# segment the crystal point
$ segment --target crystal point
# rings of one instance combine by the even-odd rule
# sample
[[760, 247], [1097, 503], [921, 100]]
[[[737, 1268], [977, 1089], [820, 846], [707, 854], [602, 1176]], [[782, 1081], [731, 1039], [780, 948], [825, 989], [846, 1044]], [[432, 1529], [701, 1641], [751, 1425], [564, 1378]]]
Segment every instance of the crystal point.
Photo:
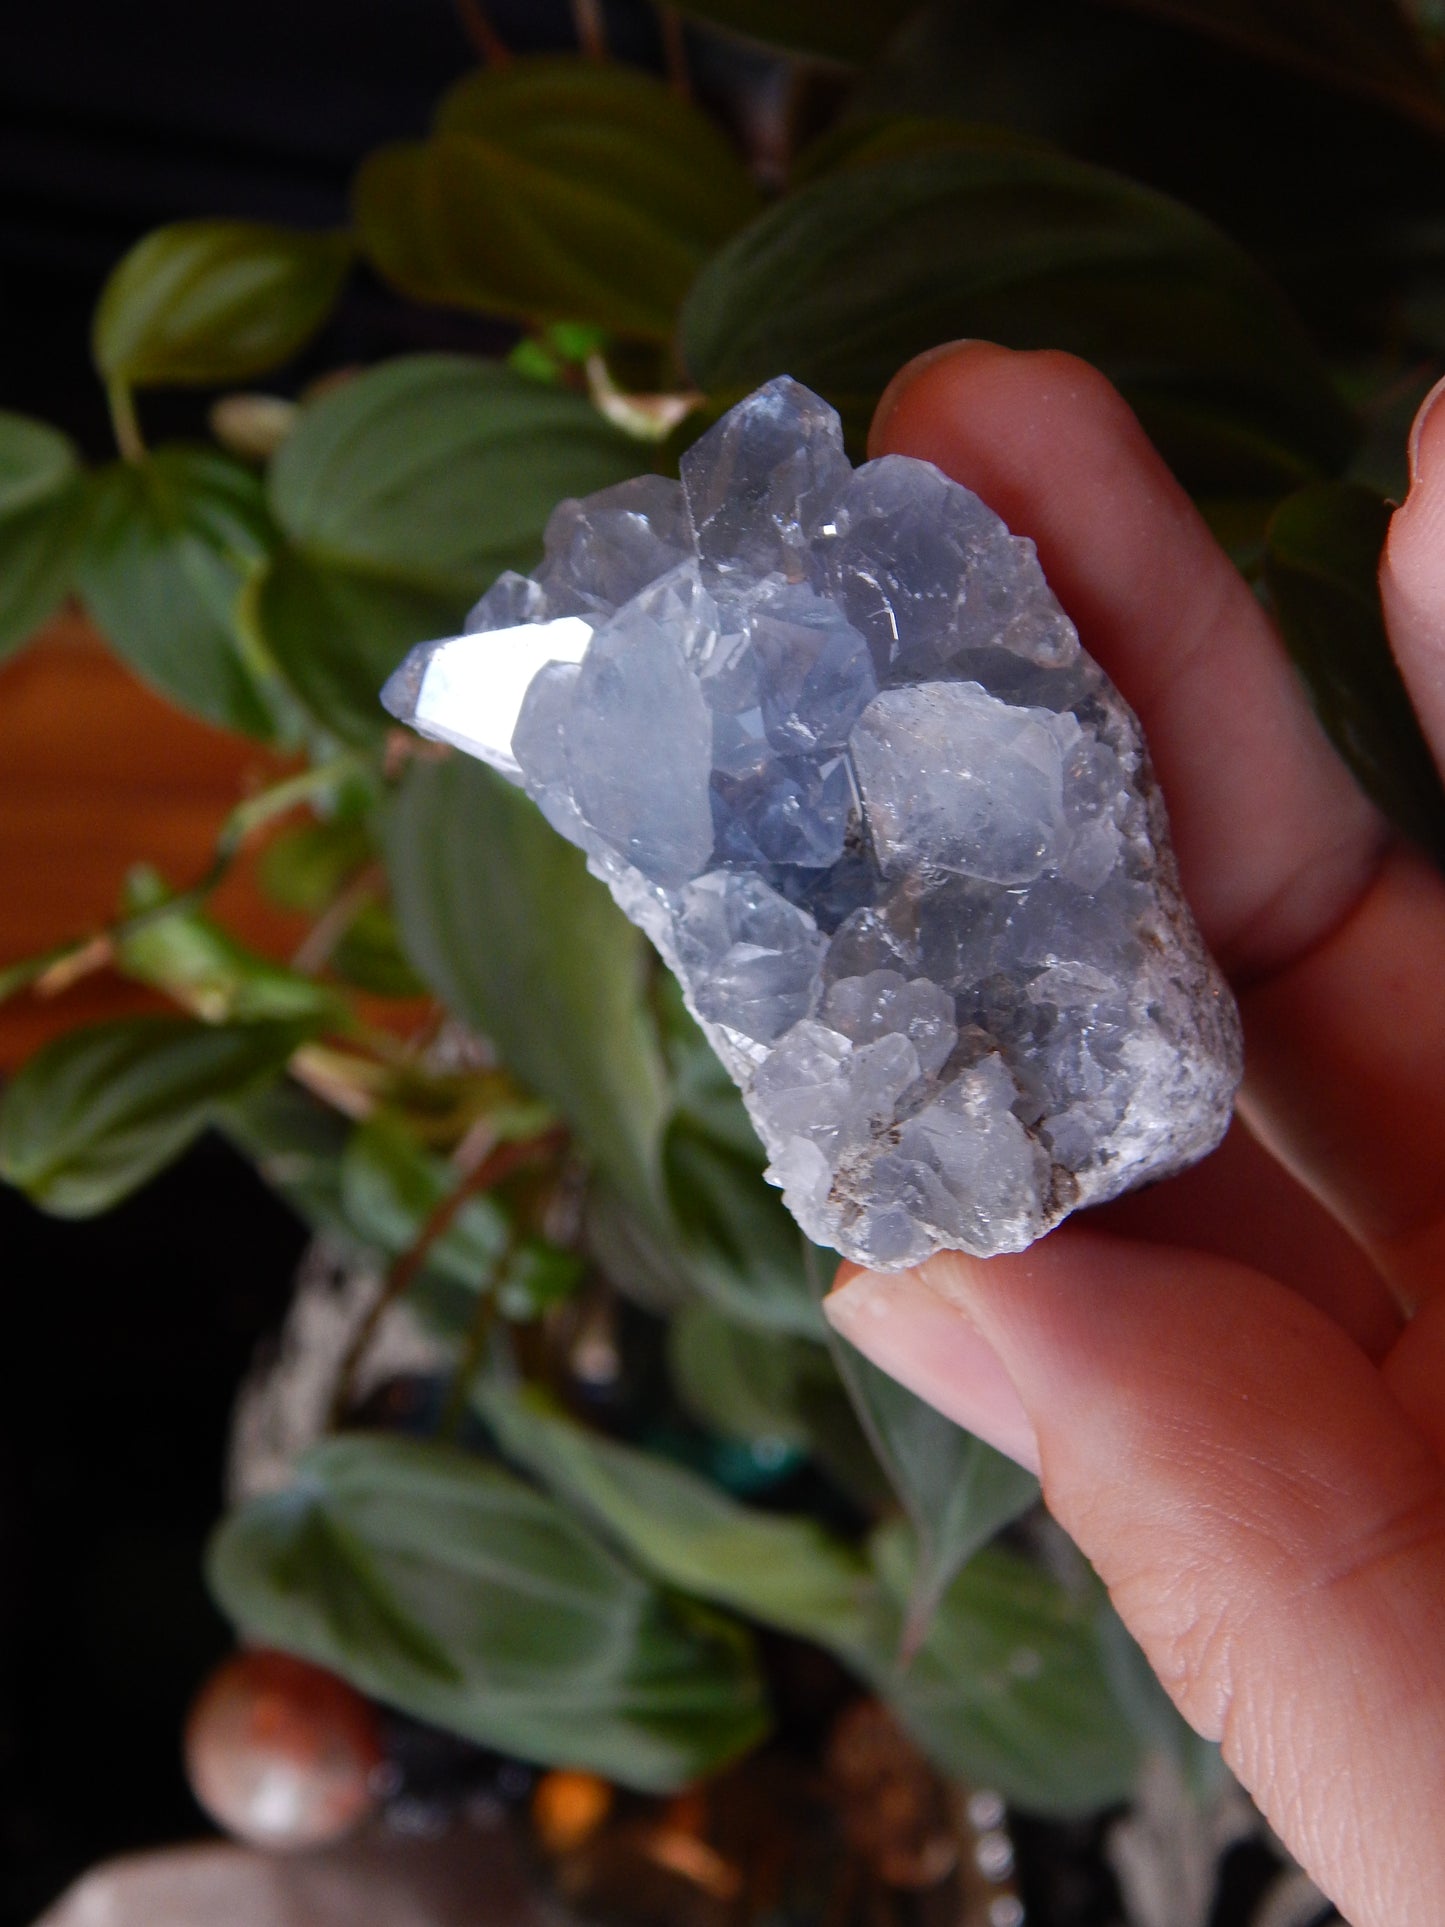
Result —
[[865, 1264], [896, 1269], [948, 1245], [981, 1255], [1022, 1248], [1073, 1209], [1175, 1171], [1212, 1149], [1226, 1128], [1241, 1066], [1237, 1012], [1181, 897], [1163, 809], [1137, 723], [1050, 593], [1031, 543], [930, 464], [895, 455], [850, 468], [834, 410], [785, 377], [755, 392], [709, 429], [683, 457], [681, 484], [650, 475], [557, 509], [536, 578], [503, 575], [473, 613], [467, 637], [419, 647], [386, 686], [392, 713], [519, 779], [658, 947], [743, 1095], [789, 1206], [810, 1236]]

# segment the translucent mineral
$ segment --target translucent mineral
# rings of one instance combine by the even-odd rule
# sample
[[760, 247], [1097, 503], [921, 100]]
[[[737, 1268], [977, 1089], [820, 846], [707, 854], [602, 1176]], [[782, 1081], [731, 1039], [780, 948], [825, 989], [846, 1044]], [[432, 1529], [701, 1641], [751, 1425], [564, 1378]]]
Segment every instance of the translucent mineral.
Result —
[[787, 1204], [810, 1237], [872, 1267], [899, 1269], [947, 1246], [983, 1256], [1024, 1247], [1074, 1209], [1176, 1171], [1210, 1151], [1225, 1131], [1241, 1069], [1238, 1014], [1182, 900], [1161, 800], [1136, 718], [1079, 640], [1044, 579], [1032, 544], [930, 464], [895, 454], [851, 467], [833, 410], [786, 377], [767, 384], [724, 416], [682, 458], [680, 483], [648, 475], [557, 508], [536, 576], [503, 575], [477, 606], [462, 637], [419, 646], [388, 684], [382, 700], [402, 722], [483, 759], [523, 786], [653, 941], [743, 1095]]

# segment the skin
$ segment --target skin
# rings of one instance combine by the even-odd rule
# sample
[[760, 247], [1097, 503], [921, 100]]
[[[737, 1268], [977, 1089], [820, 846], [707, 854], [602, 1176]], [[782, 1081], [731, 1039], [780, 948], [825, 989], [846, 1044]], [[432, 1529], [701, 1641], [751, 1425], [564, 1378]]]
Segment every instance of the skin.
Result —
[[[1437, 1927], [1445, 1907], [1445, 994], [1445, 879], [1393, 837], [1329, 748], [1266, 618], [1115, 390], [1076, 358], [960, 342], [909, 364], [881, 401], [870, 449], [929, 458], [1036, 541], [1045, 571], [1085, 642], [1140, 714], [1169, 806], [1185, 887], [1207, 941], [1233, 981], [1245, 1022], [1247, 1070], [1237, 1121], [1220, 1153], [1180, 1178], [1074, 1219], [1023, 1254], [980, 1261], [950, 1253], [888, 1278], [845, 1268], [827, 1307], [833, 1324], [877, 1364], [1041, 1475], [1050, 1509], [1086, 1552], [1185, 1718], [1212, 1739], [1306, 1869], [1355, 1927]], [[1412, 488], [1391, 525], [1381, 584], [1393, 647], [1436, 759], [1445, 768], [1445, 394], [1434, 391], [1412, 436]]]

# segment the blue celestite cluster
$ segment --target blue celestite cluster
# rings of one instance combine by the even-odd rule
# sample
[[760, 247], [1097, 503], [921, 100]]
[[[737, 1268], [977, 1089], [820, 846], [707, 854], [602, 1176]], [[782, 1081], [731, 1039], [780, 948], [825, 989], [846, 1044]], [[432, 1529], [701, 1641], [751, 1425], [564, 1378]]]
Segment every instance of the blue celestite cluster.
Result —
[[1074, 1208], [1176, 1170], [1210, 1151], [1225, 1131], [1241, 1070], [1238, 1014], [1181, 898], [1166, 823], [1137, 722], [1053, 597], [1029, 542], [931, 464], [896, 455], [851, 467], [833, 409], [788, 378], [771, 381], [728, 413], [683, 456], [680, 483], [650, 475], [557, 508], [536, 576], [503, 575], [472, 612], [466, 636], [420, 647], [389, 682], [383, 700], [401, 721], [483, 757], [525, 787], [658, 948], [746, 1101], [788, 1205], [810, 1237], [874, 1268], [902, 1268], [945, 1246], [983, 1255], [1022, 1248]]

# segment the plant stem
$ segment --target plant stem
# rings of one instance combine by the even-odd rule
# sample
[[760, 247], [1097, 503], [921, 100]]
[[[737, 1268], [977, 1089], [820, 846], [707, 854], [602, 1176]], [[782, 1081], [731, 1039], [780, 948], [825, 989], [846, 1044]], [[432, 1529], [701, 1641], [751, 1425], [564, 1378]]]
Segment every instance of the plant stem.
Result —
[[270, 821], [367, 766], [364, 752], [350, 751], [330, 761], [293, 775], [235, 806], [221, 824], [210, 864], [201, 877], [185, 890], [112, 923], [100, 931], [73, 938], [0, 971], [0, 1003], [32, 984], [41, 996], [58, 995], [85, 976], [113, 961], [118, 944], [171, 916], [200, 906], [225, 878], [251, 836]]
[[381, 896], [385, 885], [385, 869], [378, 861], [366, 864], [348, 880], [309, 931], [291, 959], [291, 968], [306, 975], [315, 975], [327, 964], [336, 947], [363, 908]]
[[469, 40], [483, 62], [492, 67], [506, 66], [513, 56], [497, 32], [480, 0], [455, 0], [457, 14]]
[[331, 1408], [332, 1428], [340, 1423], [350, 1403], [357, 1373], [386, 1313], [406, 1294], [421, 1272], [432, 1249], [449, 1230], [470, 1198], [495, 1187], [520, 1168], [560, 1149], [566, 1134], [557, 1128], [530, 1140], [509, 1142], [495, 1147], [470, 1168], [462, 1168], [457, 1182], [424, 1221], [413, 1243], [392, 1262], [378, 1297], [356, 1331], [339, 1370]]
[[684, 27], [682, 18], [676, 7], [663, 1], [658, 7], [659, 21], [665, 64], [671, 89], [682, 99], [689, 100], [692, 93]]
[[125, 381], [115, 380], [107, 384], [107, 397], [113, 430], [118, 450], [124, 460], [131, 463], [138, 463], [144, 460], [147, 452], [136, 409], [133, 392]]
[[496, 1295], [497, 1288], [516, 1252], [519, 1241], [515, 1228], [509, 1236], [489, 1281], [480, 1290], [476, 1309], [450, 1385], [438, 1429], [440, 1438], [452, 1443], [457, 1442], [465, 1419], [469, 1391], [487, 1351], [498, 1310]]
[[606, 30], [600, 0], [572, 0], [573, 21], [580, 49], [589, 60], [604, 62], [608, 57]]

